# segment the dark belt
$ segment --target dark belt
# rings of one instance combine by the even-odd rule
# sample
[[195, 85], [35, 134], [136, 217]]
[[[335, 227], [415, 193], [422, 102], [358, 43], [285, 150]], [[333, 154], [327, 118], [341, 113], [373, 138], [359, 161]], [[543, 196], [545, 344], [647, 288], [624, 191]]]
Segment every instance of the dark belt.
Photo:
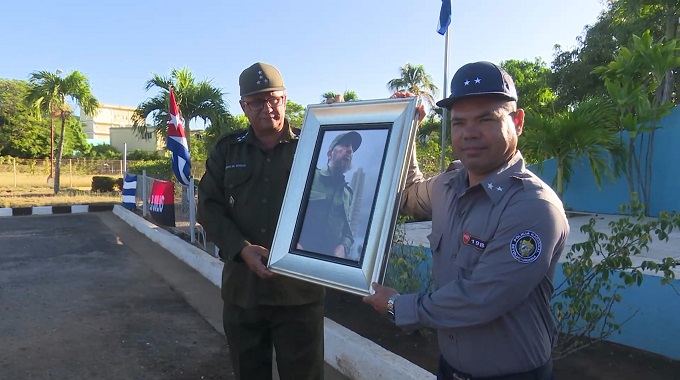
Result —
[[536, 369], [526, 372], [503, 375], [488, 377], [476, 377], [470, 374], [458, 370], [453, 367], [441, 356], [439, 366], [439, 371], [437, 376], [437, 380], [553, 380], [553, 366], [552, 359], [542, 366]]

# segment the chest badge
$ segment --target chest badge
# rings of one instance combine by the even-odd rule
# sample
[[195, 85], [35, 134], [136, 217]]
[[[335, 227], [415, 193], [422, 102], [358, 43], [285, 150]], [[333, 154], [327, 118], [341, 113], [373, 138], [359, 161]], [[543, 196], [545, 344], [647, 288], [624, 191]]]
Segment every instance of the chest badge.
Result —
[[487, 242], [475, 236], [474, 236], [468, 232], [464, 232], [462, 236], [462, 240], [463, 244], [470, 246], [474, 248], [482, 251], [486, 248]]
[[235, 200], [232, 195], [231, 197], [230, 195], [229, 202], [229, 206], [232, 207], [234, 206]]

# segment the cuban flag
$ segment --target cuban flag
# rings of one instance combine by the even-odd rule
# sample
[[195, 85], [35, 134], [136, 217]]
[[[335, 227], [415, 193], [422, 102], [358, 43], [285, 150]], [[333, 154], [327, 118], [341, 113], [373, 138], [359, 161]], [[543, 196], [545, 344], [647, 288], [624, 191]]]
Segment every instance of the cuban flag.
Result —
[[169, 111], [169, 116], [167, 136], [167, 148], [171, 153], [172, 168], [178, 181], [185, 186], [189, 184], [190, 172], [191, 166], [189, 149], [184, 129], [184, 120], [180, 114], [172, 87], [170, 88]]
[[442, 7], [441, 7], [437, 31], [441, 35], [445, 35], [446, 32], [451, 22], [451, 0], [442, 0]]
[[122, 192], [122, 205], [126, 208], [133, 210], [136, 209], [136, 193], [137, 175], [125, 173], [125, 175]]

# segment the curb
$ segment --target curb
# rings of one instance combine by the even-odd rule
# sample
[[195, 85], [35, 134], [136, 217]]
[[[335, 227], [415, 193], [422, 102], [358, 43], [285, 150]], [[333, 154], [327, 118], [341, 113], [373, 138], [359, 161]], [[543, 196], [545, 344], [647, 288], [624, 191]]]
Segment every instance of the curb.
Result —
[[44, 206], [24, 207], [4, 208], [0, 208], [0, 217], [17, 216], [44, 215], [57, 214], [69, 214], [106, 211], [112, 211], [114, 207], [114, 204], [104, 204], [98, 205], [78, 205], [56, 206]]
[[[419, 380], [435, 379], [435, 375], [399, 356], [329, 319], [325, 318], [324, 326], [325, 342], [324, 358], [325, 362], [352, 380], [365, 380], [388, 379]], [[113, 213], [127, 223], [173, 254], [179, 259], [196, 270], [217, 286], [221, 287], [221, 274], [223, 265], [221, 261], [211, 256], [206, 252], [142, 218], [133, 212], [124, 208], [120, 205], [114, 205]]]

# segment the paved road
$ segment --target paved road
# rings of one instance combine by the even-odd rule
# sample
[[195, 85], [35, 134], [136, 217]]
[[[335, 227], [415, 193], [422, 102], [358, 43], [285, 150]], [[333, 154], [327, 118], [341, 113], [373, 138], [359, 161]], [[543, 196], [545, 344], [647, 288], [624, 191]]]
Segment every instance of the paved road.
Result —
[[215, 286], [109, 212], [88, 214], [15, 217], [0, 218], [0, 380], [55, 379], [145, 379], [233, 379], [225, 339], [218, 330], [220, 309], [219, 292]]

